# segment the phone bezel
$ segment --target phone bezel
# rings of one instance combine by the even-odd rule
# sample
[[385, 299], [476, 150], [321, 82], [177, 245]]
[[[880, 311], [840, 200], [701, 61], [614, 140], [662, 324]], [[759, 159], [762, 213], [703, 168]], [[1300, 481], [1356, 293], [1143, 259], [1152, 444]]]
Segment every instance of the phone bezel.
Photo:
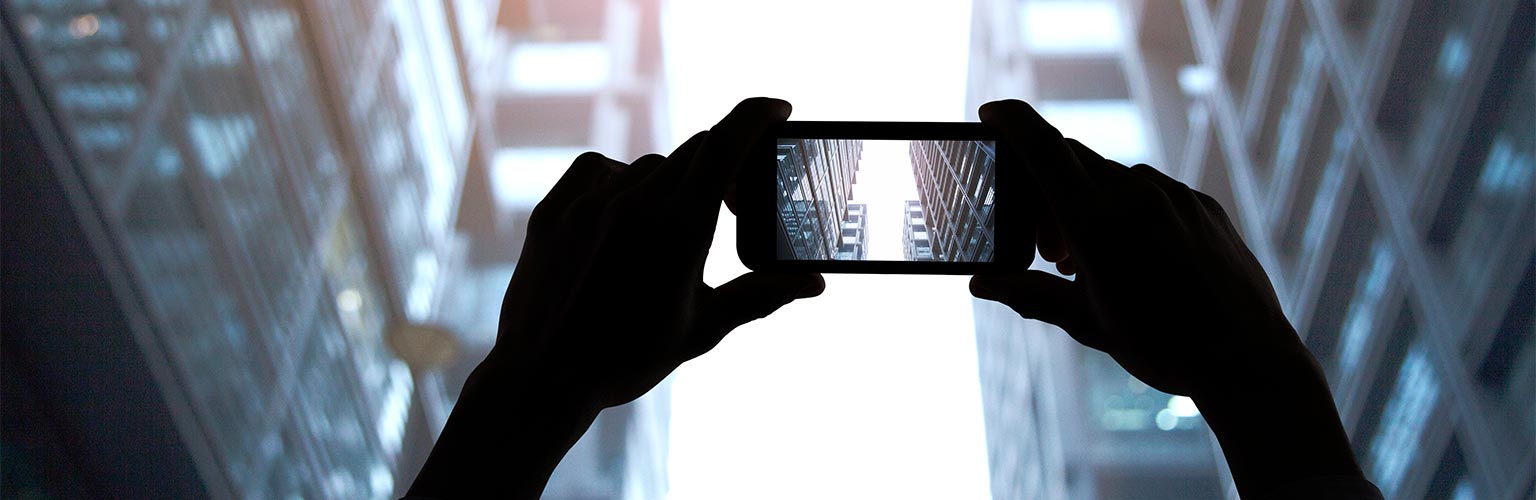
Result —
[[[1034, 252], [1032, 239], [1018, 240], [1021, 218], [1015, 214], [1018, 208], [1009, 202], [1019, 199], [1009, 195], [1013, 189], [1009, 166], [1017, 164], [1017, 156], [994, 129], [980, 122], [864, 122], [842, 121], [786, 121], [769, 128], [751, 151], [738, 176], [735, 205], [738, 219], [737, 242], [739, 257], [748, 268], [757, 271], [875, 274], [935, 274], [966, 275], [1001, 272], [1027, 268]], [[913, 140], [983, 140], [995, 143], [994, 188], [994, 260], [989, 262], [838, 261], [828, 260], [779, 260], [776, 254], [777, 192], [777, 142], [779, 138], [814, 139]]]

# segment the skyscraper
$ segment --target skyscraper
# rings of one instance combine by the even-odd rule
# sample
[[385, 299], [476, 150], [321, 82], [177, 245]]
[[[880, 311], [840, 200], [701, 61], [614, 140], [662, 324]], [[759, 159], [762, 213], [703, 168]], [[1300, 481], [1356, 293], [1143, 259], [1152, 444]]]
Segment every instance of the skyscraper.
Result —
[[1325, 369], [1360, 464], [1389, 498], [1520, 498], [1532, 495], [1536, 430], [1530, 397], [1536, 389], [1536, 342], [1532, 338], [1533, 284], [1536, 280], [1536, 243], [1533, 239], [1533, 179], [1536, 175], [1536, 64], [1532, 1], [1513, 0], [1475, 3], [1403, 2], [1326, 4], [1244, 3], [1219, 10], [1198, 2], [1186, 2], [1186, 23], [1198, 66], [1180, 71], [1214, 74], [1208, 85], [1188, 85], [1187, 142], [1173, 170], [1182, 180], [1221, 199], [1270, 275], [1294, 326]]
[[[1096, 498], [1104, 499], [1215, 498], [1222, 494], [1219, 453], [1190, 401], [1160, 393], [1134, 379], [1104, 354], [1082, 347], [1054, 326], [1022, 319], [1008, 307], [978, 300], [975, 311], [978, 358], [993, 497], [1003, 499]], [[1177, 134], [1150, 124], [1156, 115], [1143, 104], [1151, 101], [1145, 75], [1161, 73], [1144, 67], [1136, 52], [1140, 38], [1180, 40], [1179, 25], [1131, 30], [1122, 20], [1177, 14], [1176, 9], [1157, 8], [1131, 9], [1133, 2], [1105, 1], [1061, 2], [1024, 0], [984, 0], [974, 3], [967, 105], [971, 118], [980, 104], [1002, 98], [1024, 98], [1060, 129], [1115, 161], [1159, 163], [1164, 139]], [[1165, 57], [1179, 59], [1190, 50], [1173, 45]]]
[[905, 200], [903, 235], [904, 258], [909, 261], [930, 261], [937, 260], [933, 250], [928, 228], [920, 200]]
[[863, 260], [867, 258], [867, 230], [868, 224], [865, 204], [848, 204], [847, 215], [843, 222], [840, 247], [836, 256], [836, 260]]
[[[483, 144], [487, 161], [471, 163], [459, 209], [458, 228], [467, 241], [464, 274], [451, 291], [455, 298], [446, 318], [462, 336], [466, 353], [442, 372], [441, 385], [449, 402], [496, 339], [501, 303], [509, 279], [518, 264], [531, 210], [579, 153], [593, 150], [625, 163], [645, 153], [662, 152], [669, 144], [661, 40], [661, 4], [654, 0], [505, 0], [480, 4], [493, 39], [481, 49], [482, 71], [474, 72], [477, 98], [477, 144]], [[648, 394], [624, 406], [605, 410], [559, 464], [543, 493], [546, 499], [604, 498], [655, 499], [666, 496], [671, 383], [664, 381]]]
[[911, 141], [908, 148], [927, 227], [932, 230], [929, 234], [934, 260], [945, 261], [990, 262], [993, 252], [993, 215], [995, 144], [981, 141]]
[[[91, 360], [101, 365], [146, 366], [160, 397], [136, 401], [138, 412], [170, 414], [182, 452], [155, 457], [190, 462], [209, 497], [393, 497], [415, 390], [411, 372], [390, 350], [385, 340], [401, 327], [436, 322], [443, 284], [457, 266], [454, 208], [469, 156], [471, 122], [454, 31], [458, 13], [444, 3], [213, 2], [18, 1], [5, 3], [5, 76], [15, 104], [26, 124], [45, 153], [41, 161], [20, 166], [42, 185], [62, 186], [77, 228], [82, 228], [109, 282], [114, 304], [76, 304], [77, 314], [120, 314], [132, 328], [98, 332], [104, 340], [122, 335], [138, 348]], [[65, 420], [52, 423], [67, 429], [111, 428], [132, 435], [134, 428], [108, 420], [84, 422]], [[84, 496], [107, 496], [121, 485], [104, 478], [85, 487]], [[61, 340], [20, 339], [33, 354], [80, 333], [56, 332]], [[133, 446], [130, 435], [119, 445], [91, 440], [92, 452], [109, 453], [112, 446]], [[78, 373], [63, 372], [44, 376], [67, 381]]]
[[824, 260], [836, 257], [842, 244], [843, 225], [849, 214], [849, 204], [863, 146], [861, 140], [821, 140], [783, 139], [777, 144], [778, 222], [780, 232], [777, 254], [782, 259]]
[[[1288, 317], [1324, 368], [1360, 464], [1388, 498], [1524, 498], [1532, 495], [1536, 429], [1529, 399], [1536, 386], [1532, 321], [1536, 244], [1531, 237], [1536, 148], [1533, 3], [1524, 0], [1466, 3], [1421, 1], [1332, 3], [1188, 0], [1177, 10], [1135, 2], [977, 2], [971, 105], [1002, 97], [1034, 98], [1043, 114], [1072, 136], [1073, 108], [1097, 111], [1099, 127], [1078, 138], [1124, 164], [1146, 161], [1219, 200], [1275, 285]], [[986, 373], [989, 356], [1005, 368], [1032, 361], [984, 326], [978, 314], [978, 341], [1002, 346], [982, 349], [983, 387], [990, 394], [1009, 384]], [[1067, 12], [1077, 17], [1072, 26], [1109, 26], [1118, 32], [1075, 42], [1048, 18]], [[1093, 133], [1141, 137], [1143, 146], [1117, 155], [1095, 143]], [[996, 19], [1022, 19], [1047, 26], [1013, 41]], [[1014, 421], [989, 407], [988, 429]], [[994, 461], [994, 481], [1032, 473], [1000, 471]], [[1081, 100], [1064, 108], [1050, 100]], [[995, 330], [1010, 321], [1002, 310]], [[1223, 478], [1226, 496], [1236, 492]]]

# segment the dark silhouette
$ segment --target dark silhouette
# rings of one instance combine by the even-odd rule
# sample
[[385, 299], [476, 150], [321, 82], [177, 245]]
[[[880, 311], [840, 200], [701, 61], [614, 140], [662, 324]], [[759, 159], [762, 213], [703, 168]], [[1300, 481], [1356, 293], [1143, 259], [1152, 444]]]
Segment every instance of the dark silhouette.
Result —
[[[702, 283], [702, 269], [722, 199], [730, 206], [731, 184], [748, 148], [768, 125], [788, 118], [789, 104], [757, 97], [742, 102], [713, 129], [690, 138], [669, 157], [646, 155], [627, 165], [591, 152], [580, 157], [534, 211], [523, 257], [505, 295], [497, 345], [468, 380], [449, 421], [409, 494], [421, 498], [537, 497], [557, 463], [603, 409], [638, 398], [683, 362], [709, 351], [734, 327], [764, 316], [795, 299], [818, 295], [825, 286], [819, 275], [749, 273], [715, 289]], [[1245, 498], [1381, 498], [1356, 464], [1321, 370], [1285, 319], [1267, 277], [1215, 200], [1145, 165], [1126, 168], [1061, 135], [1024, 102], [1000, 100], [981, 107], [981, 120], [995, 127], [1025, 156], [1023, 171], [1038, 188], [1033, 226], [1039, 253], [1075, 281], [1038, 271], [972, 278], [972, 294], [1009, 305], [1022, 316], [1059, 325], [1082, 344], [1108, 353], [1132, 374], [1158, 390], [1192, 397], [1219, 439], [1239, 489]], [[654, 216], [669, 213], [670, 225], [685, 244], [656, 245]]]

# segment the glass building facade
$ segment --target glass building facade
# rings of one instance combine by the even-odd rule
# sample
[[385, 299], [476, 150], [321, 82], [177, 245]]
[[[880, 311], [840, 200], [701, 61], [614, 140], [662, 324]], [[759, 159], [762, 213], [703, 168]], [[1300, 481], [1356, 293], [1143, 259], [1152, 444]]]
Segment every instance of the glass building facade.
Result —
[[837, 257], [843, 244], [843, 228], [849, 214], [849, 200], [853, 198], [852, 190], [863, 147], [861, 140], [781, 140], [777, 143], [777, 202], [779, 230], [777, 255], [782, 259], [805, 260], [830, 260]]
[[909, 150], [924, 221], [929, 230], [928, 238], [934, 261], [990, 262], [993, 254], [995, 221], [993, 215], [996, 150], [994, 143], [983, 141], [910, 141]]
[[[46, 330], [56, 357], [18, 350], [18, 323], [50, 324], [98, 305], [6, 312], [4, 459], [7, 494], [35, 479], [12, 471], [61, 463], [81, 497], [126, 497], [103, 485], [190, 477], [198, 498], [391, 498], [412, 479], [466, 376], [494, 341], [500, 300], [520, 254], [528, 213], [578, 152], [593, 149], [623, 162], [670, 145], [660, 0], [432, 0], [426, 1], [174, 0], [10, 0], [0, 5], [6, 140], [23, 127], [39, 138], [42, 161], [5, 149], [6, 243], [22, 239], [19, 221], [57, 215], [10, 210], [31, 173], [62, 186], [56, 208], [87, 238], [67, 241], [100, 262], [105, 280], [56, 275], [53, 288], [27, 290], [12, 266], [30, 247], [5, 247], [7, 307], [18, 289], [43, 297], [93, 287], [122, 312], [123, 329]], [[1218, 199], [1272, 278], [1289, 317], [1326, 372], [1360, 463], [1391, 499], [1529, 499], [1536, 484], [1535, 232], [1536, 84], [1531, 0], [1297, 2], [1254, 0], [975, 0], [972, 18], [967, 109], [996, 98], [1024, 97], [1064, 132], [1122, 163], [1147, 162]], [[994, 498], [1236, 498], [1218, 449], [1190, 400], [1152, 391], [1104, 357], [995, 303], [976, 302], [973, 309], [989, 478]], [[668, 493], [671, 389], [665, 382], [641, 400], [603, 412], [552, 477], [545, 498], [664, 498]], [[799, 144], [780, 159], [785, 236], [818, 259], [867, 256], [868, 207], [850, 203], [860, 149]], [[991, 196], [947, 175], [974, 178], [984, 151], [915, 147], [921, 195], [905, 203], [903, 242], [908, 260], [947, 259], [987, 248], [959, 214], [984, 215]], [[46, 359], [103, 367], [138, 349], [153, 397], [126, 400], [110, 377], [59, 382]], [[444, 325], [456, 336], [459, 358], [441, 366], [408, 365], [389, 340], [404, 326]], [[161, 416], [174, 425], [159, 433], [124, 414]], [[14, 444], [52, 433], [58, 452]], [[189, 462], [180, 468], [146, 464], [166, 457]], [[127, 413], [92, 413], [115, 403]]]
[[[576, 150], [596, 150], [623, 159], [662, 148], [665, 125], [658, 2], [619, 0], [573, 2], [472, 0], [393, 2], [21, 0], [0, 8], [7, 30], [6, 77], [26, 84], [31, 124], [57, 142], [58, 179], [83, 178], [76, 217], [106, 228], [102, 265], [123, 272], [130, 286], [113, 290], [130, 315], [146, 315], [142, 335], [165, 348], [167, 369], [156, 374], [195, 467], [211, 496], [223, 498], [386, 498], [399, 495], [424, 460], [466, 376], [494, 341], [500, 299], [515, 264], [533, 199], [499, 196], [494, 181], [502, 179], [532, 193], [556, 179]], [[665, 386], [630, 405], [605, 412], [555, 474], [547, 498], [660, 498], [666, 490], [666, 440], [670, 406]], [[411, 366], [390, 345], [409, 326], [447, 326], [459, 355], [445, 365]], [[586, 78], [566, 78], [573, 61], [584, 61]], [[549, 151], [559, 162], [524, 162]]]
[[[1428, 1], [1331, 3], [1187, 0], [1177, 9], [1136, 2], [1064, 2], [998, 0], [975, 3], [969, 107], [1006, 96], [1028, 99], [1065, 133], [1125, 164], [1147, 162], [1219, 200], [1273, 281], [1289, 318], [1325, 370], [1361, 466], [1389, 498], [1527, 498], [1533, 492], [1533, 388], [1532, 291], [1536, 262], [1532, 235], [1533, 121], [1533, 3], [1525, 0], [1465, 4]], [[1153, 480], [1135, 494], [1103, 479], [1106, 469], [1123, 476], [1129, 469], [1072, 448], [1042, 457], [1011, 442], [1008, 430], [1054, 425], [1070, 438], [1082, 412], [1111, 438], [1086, 440], [1090, 449], [1108, 442], [1146, 450], [1175, 449], [1183, 432], [1206, 442], [1203, 458], [1185, 462], [1181, 470], [1208, 487], [1178, 497], [1237, 497], [1207, 434], [1187, 403], [1145, 389], [1091, 352], [1068, 344], [1070, 356], [1041, 360], [1050, 340], [1018, 340], [1010, 329], [1050, 329], [978, 306], [977, 324], [994, 493], [997, 498], [1051, 498], [1060, 487], [1102, 498], [1149, 498], [1162, 494]], [[1017, 381], [1049, 371], [1040, 362], [1091, 386], [1080, 395], [1027, 394]], [[1089, 43], [1051, 35], [1052, 16], [1072, 16], [1076, 24], [1106, 24], [1120, 32]], [[1073, 129], [1074, 114], [1099, 109], [1099, 130]], [[1023, 412], [991, 403], [1020, 397], [1042, 402]], [[1125, 127], [1106, 126], [1107, 109], [1124, 109]], [[1040, 29], [1020, 40], [1012, 21]], [[1115, 154], [1129, 139], [1141, 139], [1139, 148]], [[1167, 471], [1175, 461], [1142, 465]]]
[[868, 223], [866, 210], [867, 204], [856, 204], [850, 203], [847, 209], [847, 215], [843, 222], [840, 245], [835, 260], [866, 260], [868, 251], [867, 244], [867, 231]]
[[76, 217], [104, 228], [103, 263], [130, 283], [116, 292], [130, 314], [145, 317], [140, 334], [163, 348], [169, 365], [156, 374], [189, 448], [198, 450], [196, 467], [210, 496], [253, 498], [339, 497], [393, 498], [415, 389], [411, 371], [385, 344], [391, 328], [404, 322], [434, 322], [441, 284], [454, 266], [453, 211], [468, 150], [469, 117], [444, 2], [408, 3], [181, 0], [149, 2], [26, 0], [3, 5], [8, 37], [20, 43], [7, 51], [6, 76], [30, 86], [33, 126], [61, 146], [50, 159], [62, 179], [81, 178]]
[[923, 211], [921, 200], [908, 200], [904, 202], [903, 253], [906, 260], [911, 261], [932, 261], [936, 260], [926, 220]]

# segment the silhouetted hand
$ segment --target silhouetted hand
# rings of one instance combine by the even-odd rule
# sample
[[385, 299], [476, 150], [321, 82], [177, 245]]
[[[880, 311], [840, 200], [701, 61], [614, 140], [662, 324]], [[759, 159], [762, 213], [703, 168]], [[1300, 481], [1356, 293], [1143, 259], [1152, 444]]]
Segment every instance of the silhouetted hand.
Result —
[[768, 125], [788, 118], [790, 105], [780, 100], [754, 99], [743, 101], [711, 131], [694, 135], [667, 158], [653, 153], [626, 165], [591, 152], [581, 156], [532, 213], [526, 246], [504, 300], [496, 351], [505, 361], [535, 367], [569, 390], [591, 395], [597, 408], [624, 404], [644, 394], [681, 363], [713, 348], [727, 333], [742, 324], [763, 317], [794, 299], [818, 295], [825, 285], [819, 275], [748, 273], [715, 289], [703, 283], [703, 270], [723, 199], [747, 153]]
[[825, 288], [821, 275], [749, 273], [716, 288], [703, 283], [703, 269], [723, 201], [751, 147], [767, 127], [790, 116], [789, 103], [756, 97], [742, 102], [712, 130], [694, 135], [668, 157], [650, 154], [627, 165], [590, 152], [579, 157], [531, 214], [527, 241], [504, 299], [496, 346], [470, 377], [448, 423], [411, 490], [413, 497], [537, 497], [555, 466], [602, 409], [628, 402], [647, 392], [682, 363], [709, 350], [738, 325], [763, 317], [795, 299], [817, 295]]
[[1065, 274], [1076, 274], [1072, 281], [1038, 270], [1003, 276], [975, 276], [970, 285], [975, 296], [1007, 304], [1022, 316], [1058, 325], [1081, 344], [1107, 353], [1136, 378], [1163, 392], [1192, 396], [1219, 437], [1240, 489], [1248, 496], [1302, 479], [1320, 477], [1360, 478], [1323, 375], [1287, 321], [1266, 274], [1215, 200], [1144, 164], [1129, 168], [1104, 158], [1074, 140], [1066, 139], [1026, 103], [1017, 100], [988, 103], [979, 110], [981, 120], [997, 129], [1022, 156], [1022, 174], [1035, 184], [1040, 207], [1035, 219], [1038, 252]]
[[1256, 357], [1290, 356], [1297, 362], [1310, 358], [1284, 316], [1265, 272], [1241, 240], [1217, 201], [1144, 164], [1129, 168], [1105, 159], [1073, 139], [1065, 139], [1023, 101], [1001, 101], [981, 107], [981, 120], [999, 129], [1021, 154], [1026, 172], [1037, 185], [1045, 213], [1039, 214], [1037, 244], [1042, 257], [1056, 263], [1063, 274], [1076, 274], [1072, 281], [1038, 270], [1010, 276], [978, 276], [971, 281], [974, 295], [1003, 302], [1023, 316], [1059, 325], [1083, 345], [1108, 353], [1136, 377], [1162, 392], [1200, 396], [1209, 384], [1242, 374]]

